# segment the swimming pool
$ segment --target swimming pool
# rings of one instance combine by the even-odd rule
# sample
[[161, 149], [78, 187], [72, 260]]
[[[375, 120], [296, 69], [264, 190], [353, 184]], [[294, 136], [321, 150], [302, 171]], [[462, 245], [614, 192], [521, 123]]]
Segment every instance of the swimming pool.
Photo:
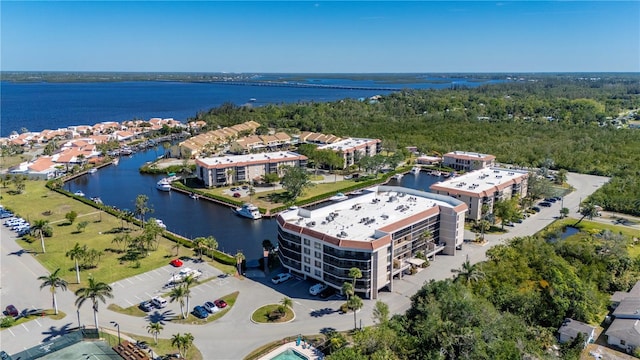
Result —
[[308, 360], [310, 359], [306, 356], [298, 352], [291, 348], [286, 349], [286, 350], [272, 358], [270, 359], [273, 360]]

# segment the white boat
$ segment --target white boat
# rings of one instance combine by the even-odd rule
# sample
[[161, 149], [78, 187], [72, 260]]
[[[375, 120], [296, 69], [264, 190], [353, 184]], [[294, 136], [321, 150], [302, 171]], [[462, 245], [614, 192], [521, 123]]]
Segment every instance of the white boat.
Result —
[[238, 215], [252, 219], [260, 219], [262, 216], [257, 206], [254, 205], [249, 203], [245, 203], [242, 207], [236, 208], [235, 211]]
[[421, 169], [420, 167], [416, 166], [414, 167], [413, 167], [411, 171], [414, 175], [418, 175], [420, 173]]
[[92, 168], [88, 170], [89, 175], [90, 174], [93, 174], [97, 172], [97, 169], [96, 168]]
[[337, 202], [347, 200], [348, 198], [348, 196], [340, 192], [335, 195], [329, 198], [329, 200]]
[[394, 174], [392, 178], [397, 181], [400, 181], [402, 179], [403, 175], [404, 174]]
[[119, 158], [114, 158], [112, 161], [112, 162], [114, 165], [118, 165], [119, 163]]
[[198, 195], [194, 194], [196, 193], [192, 193], [188, 196], [192, 199], [196, 199], [196, 200], [198, 199]]
[[75, 192], [74, 195], [79, 196], [85, 197], [84, 196], [86, 195], [80, 190], [79, 190]]
[[165, 229], [167, 228], [166, 224], [164, 224], [162, 220], [158, 219], [155, 219], [156, 222], [160, 228]]
[[251, 98], [250, 97], [249, 102], [256, 102], [256, 98]]
[[163, 178], [156, 183], [156, 188], [161, 191], [167, 191], [165, 192], [171, 191], [171, 184], [168, 178]]

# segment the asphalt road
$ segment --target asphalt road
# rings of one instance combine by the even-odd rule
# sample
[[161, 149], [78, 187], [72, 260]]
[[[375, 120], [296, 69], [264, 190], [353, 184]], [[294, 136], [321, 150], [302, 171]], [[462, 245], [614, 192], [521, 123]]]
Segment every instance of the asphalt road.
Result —
[[[342, 315], [336, 311], [342, 302], [339, 298], [320, 299], [307, 294], [311, 282], [295, 279], [274, 286], [270, 281], [270, 275], [266, 277], [259, 272], [250, 272], [247, 278], [216, 278], [217, 270], [207, 267], [203, 270], [215, 279], [195, 287], [192, 292], [191, 307], [235, 291], [240, 291], [235, 305], [224, 317], [206, 325], [196, 325], [176, 324], [166, 320], [160, 338], [168, 338], [177, 333], [191, 332], [195, 338], [195, 343], [206, 359], [241, 359], [256, 348], [274, 340], [298, 334], [317, 334], [323, 329], [347, 330], [354, 327], [353, 314]], [[579, 202], [605, 183], [609, 178], [569, 173], [568, 180], [577, 190], [564, 197], [563, 204], [556, 203], [511, 228], [506, 235], [486, 235], [488, 241], [485, 245], [465, 244], [456, 256], [437, 256], [431, 266], [414, 275], [395, 281], [393, 291], [381, 293], [379, 299], [387, 303], [392, 313], [402, 313], [410, 307], [410, 297], [426, 282], [432, 279], [441, 280], [452, 276], [451, 269], [459, 268], [468, 256], [471, 262], [483, 261], [488, 248], [512, 237], [532, 235], [555, 220], [562, 205], [570, 209], [572, 217], [580, 217], [577, 213]], [[39, 290], [38, 276], [48, 273], [36, 260], [33, 255], [24, 253], [9, 230], [3, 226], [1, 230], [0, 257], [2, 274], [0, 280], [0, 302], [3, 308], [9, 304], [14, 304], [21, 310], [25, 308], [51, 308], [51, 296], [48, 289]], [[55, 321], [48, 318], [42, 318], [0, 332], [0, 348], [11, 354], [39, 344], [56, 336], [67, 328], [77, 326], [77, 319], [74, 295], [69, 291], [58, 294], [59, 309], [67, 314], [65, 318]], [[172, 269], [163, 267], [113, 284], [116, 296], [111, 302], [126, 305], [133, 303], [162, 291], [161, 286], [171, 275]], [[255, 324], [250, 319], [252, 312], [263, 304], [278, 303], [285, 296], [293, 298], [296, 317], [291, 323], [274, 325]], [[99, 315], [100, 326], [114, 330], [109, 323], [113, 320], [119, 324], [122, 332], [149, 336], [146, 329], [149, 319], [124, 315], [107, 310], [105, 305], [101, 303]], [[364, 300], [364, 307], [357, 315], [359, 325], [372, 325], [372, 309], [376, 301]], [[82, 324], [93, 325], [93, 316], [90, 305], [85, 305], [79, 313]], [[175, 303], [162, 310], [179, 314], [179, 307]], [[162, 319], [162, 311], [151, 315]], [[474, 234], [468, 233], [465, 238], [473, 238]], [[196, 268], [192, 263], [184, 265]]]

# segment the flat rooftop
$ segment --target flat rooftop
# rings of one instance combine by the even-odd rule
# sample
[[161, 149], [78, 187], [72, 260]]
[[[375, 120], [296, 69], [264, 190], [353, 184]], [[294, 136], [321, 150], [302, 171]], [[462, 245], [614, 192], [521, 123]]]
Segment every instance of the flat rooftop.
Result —
[[[381, 186], [367, 189], [360, 195], [349, 195], [349, 199], [338, 202], [333, 202], [326, 206], [311, 210], [300, 208], [283, 212], [279, 214], [286, 222], [311, 229], [335, 237], [358, 241], [371, 241], [381, 237], [376, 235], [377, 230], [391, 224], [404, 220], [413, 215], [441, 206], [452, 208], [464, 203], [456, 199], [449, 197], [402, 187]], [[439, 208], [433, 211], [439, 212]]]
[[488, 196], [487, 193], [493, 194], [496, 189], [501, 189], [516, 182], [516, 180], [524, 176], [529, 176], [526, 171], [498, 168], [486, 168], [473, 171], [466, 174], [433, 184], [430, 188], [433, 190], [449, 191], [452, 193], [464, 193]]
[[318, 149], [328, 149], [338, 151], [342, 151], [354, 148], [360, 146], [364, 145], [369, 142], [376, 141], [376, 139], [358, 138], [349, 138], [334, 143], [323, 145], [318, 147]]
[[473, 160], [471, 159], [483, 159], [490, 158], [494, 159], [495, 157], [494, 155], [478, 153], [477, 152], [455, 151], [447, 153], [446, 152], [445, 156], [456, 157], [456, 158]]
[[294, 152], [286, 151], [278, 151], [276, 152], [271, 152], [240, 155], [232, 155], [197, 159], [197, 161], [207, 166], [212, 167], [218, 165], [223, 165], [227, 166], [233, 164], [235, 165], [244, 164], [255, 162], [271, 162], [293, 160], [299, 159], [302, 155]]

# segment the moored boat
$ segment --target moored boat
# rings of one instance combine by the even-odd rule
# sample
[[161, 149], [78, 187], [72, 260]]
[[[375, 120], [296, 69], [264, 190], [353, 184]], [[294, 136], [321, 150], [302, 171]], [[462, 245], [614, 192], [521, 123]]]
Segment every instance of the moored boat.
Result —
[[347, 200], [348, 198], [348, 196], [343, 193], [340, 192], [335, 195], [329, 198], [329, 200], [337, 202]]
[[97, 172], [97, 169], [96, 168], [92, 168], [88, 170], [89, 175], [90, 174], [93, 174]]
[[169, 179], [165, 178], [163, 178], [156, 183], [156, 188], [161, 191], [167, 191], [165, 192], [171, 191], [171, 183]]
[[413, 167], [411, 171], [414, 175], [418, 175], [420, 173], [421, 169], [420, 167], [416, 166], [414, 167]]
[[245, 203], [242, 207], [236, 208], [235, 211], [238, 215], [252, 219], [257, 220], [255, 219], [260, 219], [262, 216], [257, 206], [254, 205], [249, 203]]

